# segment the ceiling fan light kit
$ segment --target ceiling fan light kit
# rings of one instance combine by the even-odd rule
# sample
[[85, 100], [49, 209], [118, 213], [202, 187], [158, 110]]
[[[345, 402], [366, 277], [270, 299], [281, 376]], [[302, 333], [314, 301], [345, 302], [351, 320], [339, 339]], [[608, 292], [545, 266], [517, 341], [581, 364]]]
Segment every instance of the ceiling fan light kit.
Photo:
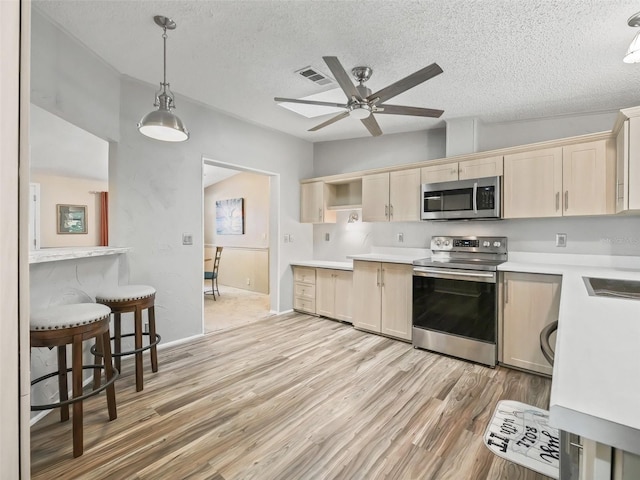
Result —
[[360, 66], [353, 68], [351, 73], [359, 84], [355, 86], [337, 57], [328, 56], [323, 58], [338, 84], [347, 97], [347, 103], [343, 104], [277, 97], [273, 99], [277, 102], [297, 103], [345, 109], [345, 111], [316, 126], [312, 127], [309, 131], [316, 131], [347, 117], [352, 117], [360, 120], [372, 136], [383, 135], [374, 114], [410, 115], [415, 116], [438, 118], [443, 114], [442, 110], [405, 106], [384, 104], [384, 102], [423, 82], [443, 72], [436, 62], [374, 93], [363, 84], [371, 77], [373, 70], [366, 66]]
[[181, 119], [171, 111], [175, 108], [174, 96], [170, 90], [170, 85], [166, 80], [166, 48], [167, 30], [172, 30], [176, 28], [176, 24], [172, 19], [157, 14], [154, 18], [155, 23], [163, 29], [163, 35], [162, 35], [164, 47], [163, 66], [163, 82], [160, 83], [160, 89], [156, 93], [154, 105], [158, 109], [151, 112], [143, 117], [137, 126], [140, 133], [148, 137], [162, 141], [175, 142], [186, 141], [189, 137], [189, 133]]
[[[636, 63], [640, 62], [640, 31], [632, 41], [629, 46], [626, 54], [623, 58], [623, 62], [628, 63]], [[627, 22], [630, 27], [640, 27], [640, 11], [630, 17]]]

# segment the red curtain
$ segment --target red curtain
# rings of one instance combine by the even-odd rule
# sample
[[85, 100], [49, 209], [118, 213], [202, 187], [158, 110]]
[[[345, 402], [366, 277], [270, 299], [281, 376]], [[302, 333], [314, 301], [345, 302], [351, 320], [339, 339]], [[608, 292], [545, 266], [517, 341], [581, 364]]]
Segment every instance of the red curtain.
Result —
[[100, 192], [100, 214], [101, 221], [100, 222], [101, 226], [100, 231], [100, 246], [109, 246], [108, 217], [108, 192]]

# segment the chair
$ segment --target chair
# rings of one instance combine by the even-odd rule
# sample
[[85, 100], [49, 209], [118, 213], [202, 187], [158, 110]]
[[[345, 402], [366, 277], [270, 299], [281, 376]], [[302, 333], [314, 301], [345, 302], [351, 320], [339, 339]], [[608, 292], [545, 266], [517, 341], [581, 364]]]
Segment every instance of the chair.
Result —
[[[155, 312], [155, 288], [147, 285], [122, 285], [103, 289], [96, 294], [96, 303], [108, 306], [114, 316], [114, 336], [110, 339], [114, 341], [113, 356], [115, 360], [116, 368], [119, 372], [121, 368], [121, 357], [135, 354], [135, 365], [136, 391], [143, 391], [143, 352], [149, 349], [152, 372], [158, 372], [157, 344], [161, 341], [160, 335], [156, 333]], [[121, 334], [121, 315], [127, 313], [134, 313], [133, 333]], [[134, 350], [122, 351], [121, 342], [122, 337], [134, 337]], [[147, 309], [147, 316], [149, 331], [144, 331], [142, 319], [142, 311]], [[96, 364], [103, 355], [97, 345], [90, 352], [96, 356]], [[143, 346], [143, 336], [149, 337], [148, 345]], [[99, 378], [94, 377], [94, 385], [99, 384]]]
[[[31, 411], [47, 410], [59, 407], [62, 422], [69, 420], [69, 404], [73, 407], [72, 421], [73, 457], [80, 457], [83, 453], [83, 400], [106, 389], [109, 421], [117, 418], [114, 382], [119, 375], [119, 371], [113, 368], [109, 332], [109, 322], [111, 311], [107, 306], [91, 303], [52, 306], [42, 310], [32, 311], [30, 321], [30, 347], [57, 347], [58, 366], [57, 371], [40, 377], [31, 382], [32, 386], [49, 378], [58, 376], [59, 402], [43, 405], [31, 405]], [[83, 341], [93, 338], [100, 345], [104, 360], [104, 365], [83, 365]], [[105, 369], [106, 383], [83, 394], [83, 373], [84, 369]], [[72, 345], [72, 368], [67, 368], [66, 345]], [[67, 372], [72, 371], [72, 398], [68, 399]]]
[[212, 287], [210, 291], [205, 291], [204, 293], [213, 295], [214, 300], [216, 300], [216, 292], [220, 295], [218, 287], [218, 273], [219, 265], [223, 247], [216, 247], [215, 256], [213, 260], [213, 271], [204, 271], [204, 278], [207, 280], [211, 280]]

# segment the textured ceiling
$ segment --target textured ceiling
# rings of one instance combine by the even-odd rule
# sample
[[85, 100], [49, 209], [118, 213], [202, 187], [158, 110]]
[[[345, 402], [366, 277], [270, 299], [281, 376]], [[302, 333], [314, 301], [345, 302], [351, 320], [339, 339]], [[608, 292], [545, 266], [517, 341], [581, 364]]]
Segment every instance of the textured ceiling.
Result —
[[627, 26], [626, 19], [640, 9], [640, 3], [630, 0], [507, 0], [261, 1], [173, 1], [35, 0], [34, 5], [123, 74], [157, 85], [162, 77], [162, 32], [151, 19], [156, 13], [175, 19], [178, 27], [168, 35], [168, 78], [174, 91], [238, 117], [314, 142], [368, 136], [366, 129], [358, 120], [348, 118], [314, 133], [306, 130], [331, 116], [309, 119], [275, 105], [274, 96], [303, 97], [324, 89], [292, 73], [308, 64], [330, 74], [321, 56], [337, 56], [348, 71], [356, 65], [367, 65], [374, 69], [368, 86], [375, 91], [435, 61], [444, 73], [394, 98], [392, 103], [445, 110], [441, 119], [388, 115], [376, 116], [385, 134], [442, 127], [444, 120], [472, 116], [489, 123], [615, 109], [640, 104], [640, 64], [624, 64], [621, 59], [637, 30]]

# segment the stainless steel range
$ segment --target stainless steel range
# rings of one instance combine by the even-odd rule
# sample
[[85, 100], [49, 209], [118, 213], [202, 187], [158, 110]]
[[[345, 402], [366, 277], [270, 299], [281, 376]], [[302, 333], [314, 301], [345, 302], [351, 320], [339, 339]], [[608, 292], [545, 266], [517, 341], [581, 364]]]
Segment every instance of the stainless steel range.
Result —
[[507, 260], [507, 239], [503, 237], [438, 236], [431, 239], [431, 257], [413, 261], [413, 342], [414, 346], [492, 366], [496, 366], [497, 356], [496, 338], [497, 334], [497, 266]]

